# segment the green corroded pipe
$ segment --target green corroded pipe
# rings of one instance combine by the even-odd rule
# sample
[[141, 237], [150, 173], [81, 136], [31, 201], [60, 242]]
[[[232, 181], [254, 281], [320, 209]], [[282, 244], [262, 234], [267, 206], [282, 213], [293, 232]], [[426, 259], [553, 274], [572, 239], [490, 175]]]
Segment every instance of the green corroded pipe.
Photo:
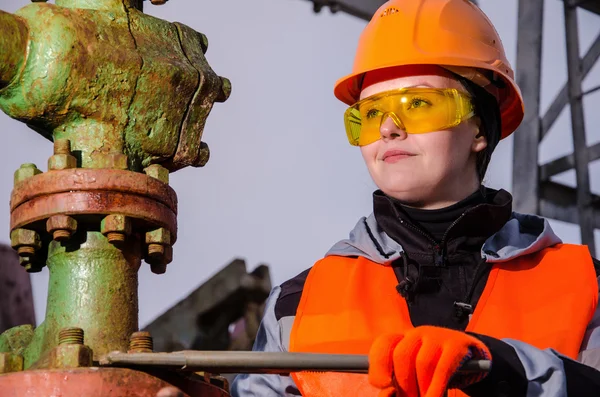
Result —
[[28, 30], [26, 25], [20, 18], [6, 12], [0, 11], [0, 89], [8, 85], [19, 72], [23, 65], [27, 48], [28, 34]]
[[43, 326], [37, 330], [31, 348], [38, 351], [27, 351], [25, 367], [29, 367], [58, 343], [58, 336], [60, 329], [68, 327], [78, 327], [84, 330], [84, 343], [93, 350], [95, 359], [111, 351], [127, 351], [130, 334], [138, 330], [138, 272], [141, 262], [140, 242], [131, 237], [129, 242], [121, 249], [116, 248], [100, 232], [80, 230], [68, 242], [60, 243], [54, 241], [50, 243], [47, 263], [50, 275], [46, 314]]

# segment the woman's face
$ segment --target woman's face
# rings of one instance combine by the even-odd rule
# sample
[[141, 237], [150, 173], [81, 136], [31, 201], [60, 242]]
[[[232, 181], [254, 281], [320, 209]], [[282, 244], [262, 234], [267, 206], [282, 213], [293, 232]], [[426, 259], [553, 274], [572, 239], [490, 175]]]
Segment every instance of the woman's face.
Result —
[[[381, 139], [368, 145], [360, 147], [362, 154], [371, 176], [378, 187], [386, 194], [414, 207], [432, 209], [448, 206], [461, 200], [475, 191], [479, 185], [476, 169], [476, 153], [484, 149], [487, 144], [484, 136], [479, 134], [479, 118], [473, 117], [450, 129], [420, 134], [408, 134], [396, 126], [392, 119], [388, 118], [382, 122], [380, 130]], [[365, 87], [361, 93], [361, 99], [381, 92], [399, 88], [412, 87], [454, 88], [465, 91], [461, 83], [454, 79], [450, 73], [441, 68], [429, 74], [409, 74], [375, 83]]]

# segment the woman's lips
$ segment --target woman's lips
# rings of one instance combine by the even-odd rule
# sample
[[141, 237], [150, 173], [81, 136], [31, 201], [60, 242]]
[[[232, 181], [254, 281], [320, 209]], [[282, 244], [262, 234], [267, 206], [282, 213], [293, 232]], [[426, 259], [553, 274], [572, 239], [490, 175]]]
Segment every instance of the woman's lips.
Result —
[[403, 159], [404, 159], [415, 156], [415, 154], [406, 151], [400, 150], [389, 150], [384, 153], [384, 154], [382, 158], [383, 161], [387, 163], [395, 163]]

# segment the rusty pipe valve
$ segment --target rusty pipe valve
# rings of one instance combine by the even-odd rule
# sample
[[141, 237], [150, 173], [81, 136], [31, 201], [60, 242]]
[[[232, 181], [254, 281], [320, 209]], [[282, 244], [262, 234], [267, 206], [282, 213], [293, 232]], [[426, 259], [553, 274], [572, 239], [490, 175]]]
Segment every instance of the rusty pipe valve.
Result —
[[[68, 139], [79, 164], [82, 168], [113, 168], [140, 171], [152, 164], [160, 163], [171, 172], [189, 166], [202, 167], [208, 158], [202, 140], [205, 122], [215, 102], [222, 102], [230, 96], [231, 85], [228, 79], [218, 76], [209, 65], [204, 54], [208, 44], [206, 36], [181, 23], [170, 23], [145, 14], [138, 10], [140, 0], [57, 0], [55, 4], [38, 2], [27, 5], [18, 11], [18, 16], [0, 12], [0, 88], [10, 83], [6, 90], [0, 91], [0, 108], [11, 117], [24, 122], [49, 139]], [[73, 167], [73, 159], [62, 153], [55, 160], [68, 159], [54, 165], [61, 169]]]

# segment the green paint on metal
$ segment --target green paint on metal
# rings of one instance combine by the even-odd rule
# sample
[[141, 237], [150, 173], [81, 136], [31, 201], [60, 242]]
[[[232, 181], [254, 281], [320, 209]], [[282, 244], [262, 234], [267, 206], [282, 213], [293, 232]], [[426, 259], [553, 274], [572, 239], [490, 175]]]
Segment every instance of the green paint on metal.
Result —
[[[51, 131], [55, 139], [69, 139], [78, 162], [84, 168], [103, 168], [115, 163], [114, 156], [127, 156], [129, 169], [139, 171], [153, 163], [166, 163], [171, 171], [194, 164], [198, 150], [190, 161], [187, 151], [177, 156], [180, 145], [200, 147], [205, 120], [222, 90], [220, 80], [202, 54], [206, 37], [184, 25], [171, 23], [145, 14], [133, 6], [138, 0], [61, 0], [57, 4], [33, 3], [16, 12], [29, 30], [28, 53], [24, 65], [8, 86], [0, 91], [0, 108], [11, 117], [25, 122], [46, 137]], [[200, 54], [191, 56], [194, 47], [198, 47]], [[10, 46], [10, 54], [17, 51]]]
[[141, 9], [142, 0], [55, 0], [56, 5], [67, 8], [91, 9], [94, 10], [118, 10], [123, 8], [123, 6], [134, 7]]
[[[13, 118], [23, 122], [48, 139], [69, 139], [72, 153], [55, 153], [48, 164], [54, 173], [70, 167], [127, 169], [139, 172], [157, 162], [165, 166], [156, 177], [168, 182], [168, 172], [189, 166], [202, 166], [208, 159], [207, 145], [201, 141], [205, 123], [215, 101], [227, 100], [231, 89], [229, 81], [214, 73], [204, 55], [208, 46], [207, 37], [182, 24], [167, 22], [142, 13], [142, 0], [56, 0], [56, 4], [38, 2], [25, 6], [13, 15], [0, 11], [0, 109]], [[77, 230], [66, 242], [52, 241], [46, 229], [27, 225], [40, 234], [41, 248], [37, 247], [31, 263], [48, 264], [50, 278], [45, 321], [34, 332], [32, 328], [13, 328], [0, 336], [0, 352], [23, 354], [25, 368], [43, 368], [48, 366], [58, 341], [59, 331], [66, 327], [81, 327], [85, 333], [85, 344], [92, 348], [95, 358], [114, 350], [127, 351], [130, 333], [137, 331], [138, 319], [137, 274], [141, 261], [144, 234], [132, 224], [133, 231], [122, 244], [114, 245], [123, 240], [110, 231], [102, 235], [100, 214], [77, 218]], [[15, 175], [15, 184], [40, 173], [33, 165], [24, 165]], [[171, 259], [171, 247], [167, 243], [164, 256], [167, 264]], [[23, 255], [32, 250], [17, 240]]]
[[28, 367], [41, 356], [57, 345], [60, 330], [67, 327], [78, 327], [83, 329], [85, 333], [84, 341], [94, 352], [95, 357], [116, 350], [127, 351], [130, 334], [138, 329], [137, 273], [141, 263], [140, 241], [129, 244], [121, 250], [113, 246], [100, 232], [80, 230], [66, 243], [50, 242], [48, 261], [50, 276], [46, 315], [44, 323], [41, 353], [37, 351], [37, 357], [27, 357], [25, 366]]
[[18, 74], [22, 67], [24, 62], [27, 42], [27, 28], [24, 22], [19, 18], [13, 15], [0, 11], [0, 89], [7, 85]]
[[21, 355], [32, 340], [34, 333], [33, 326], [28, 324], [11, 328], [0, 335], [0, 352], [6, 352]]
[[38, 361], [42, 353], [43, 341], [44, 334], [45, 324], [42, 323], [36, 328], [30, 343], [28, 344], [23, 353], [24, 359], [24, 368], [27, 369], [28, 368], [37, 361]]

